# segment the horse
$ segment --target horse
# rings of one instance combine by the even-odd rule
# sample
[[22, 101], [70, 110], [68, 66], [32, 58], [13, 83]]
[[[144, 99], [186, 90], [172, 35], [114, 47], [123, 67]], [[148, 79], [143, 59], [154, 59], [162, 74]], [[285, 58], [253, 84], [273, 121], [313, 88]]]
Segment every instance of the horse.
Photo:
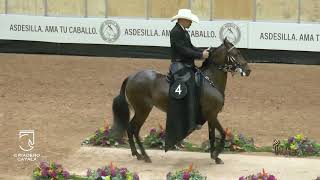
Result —
[[[143, 70], [129, 76], [123, 81], [119, 95], [114, 98], [112, 107], [113, 111], [113, 125], [111, 129], [115, 137], [122, 137], [126, 131], [132, 154], [132, 156], [136, 156], [138, 160], [143, 160], [146, 162], [151, 162], [150, 158], [147, 154], [140, 139], [139, 134], [141, 128], [148, 116], [154, 106], [166, 113], [168, 109], [169, 91], [169, 83], [165, 75], [152, 70]], [[210, 48], [209, 53], [209, 57], [204, 61], [199, 69], [205, 78], [201, 89], [200, 102], [202, 115], [208, 122], [210, 149], [210, 153], [211, 159], [215, 160], [215, 164], [223, 164], [223, 162], [218, 156], [223, 151], [225, 144], [225, 139], [226, 135], [223, 128], [217, 118], [219, 112], [221, 111], [224, 104], [225, 90], [228, 72], [234, 73], [239, 72], [243, 76], [249, 76], [251, 71], [247, 62], [237, 48], [225, 38], [222, 44], [216, 48]], [[220, 142], [215, 149], [215, 129], [217, 129], [221, 136]], [[134, 115], [130, 122], [130, 109], [134, 111]], [[140, 155], [136, 148], [134, 138], [141, 152]]]

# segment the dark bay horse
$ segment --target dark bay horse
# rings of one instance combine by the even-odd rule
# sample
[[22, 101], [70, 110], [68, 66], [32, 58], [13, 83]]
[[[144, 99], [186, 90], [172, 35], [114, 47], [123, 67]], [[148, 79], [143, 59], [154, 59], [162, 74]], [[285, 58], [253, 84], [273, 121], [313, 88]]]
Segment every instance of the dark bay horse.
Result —
[[[144, 70], [130, 76], [125, 79], [121, 87], [120, 94], [113, 100], [113, 113], [114, 121], [112, 131], [115, 137], [118, 137], [127, 131], [129, 142], [131, 149], [132, 155], [137, 157], [138, 160], [145, 160], [147, 163], [152, 161], [146, 153], [139, 136], [140, 129], [144, 123], [153, 107], [154, 106], [167, 113], [168, 103], [169, 84], [167, 81], [166, 76], [155, 71], [149, 70]], [[222, 164], [223, 162], [218, 156], [223, 150], [225, 143], [225, 133], [223, 128], [217, 118], [219, 112], [221, 111], [224, 104], [224, 95], [227, 79], [227, 72], [235, 73], [236, 72], [240, 72], [242, 76], [249, 76], [251, 71], [247, 63], [239, 51], [226, 38], [223, 43], [218, 47], [214, 49], [210, 49], [210, 54], [209, 58], [205, 60], [200, 68], [201, 72], [209, 78], [209, 80], [205, 80], [201, 90], [200, 101], [202, 116], [208, 121], [211, 159], [214, 159], [217, 164]], [[215, 129], [217, 129], [221, 135], [221, 139], [215, 150]], [[142, 153], [140, 155], [138, 152], [135, 145], [134, 137]], [[129, 107], [134, 111], [134, 115], [131, 121]], [[214, 86], [211, 85], [213, 82]]]

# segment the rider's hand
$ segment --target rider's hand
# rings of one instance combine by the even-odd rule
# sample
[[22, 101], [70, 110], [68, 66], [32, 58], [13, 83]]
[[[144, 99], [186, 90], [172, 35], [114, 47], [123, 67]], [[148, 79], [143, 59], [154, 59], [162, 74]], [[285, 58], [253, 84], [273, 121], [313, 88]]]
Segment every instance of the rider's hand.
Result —
[[209, 57], [209, 53], [207, 49], [202, 52], [202, 57], [203, 59], [207, 59]]

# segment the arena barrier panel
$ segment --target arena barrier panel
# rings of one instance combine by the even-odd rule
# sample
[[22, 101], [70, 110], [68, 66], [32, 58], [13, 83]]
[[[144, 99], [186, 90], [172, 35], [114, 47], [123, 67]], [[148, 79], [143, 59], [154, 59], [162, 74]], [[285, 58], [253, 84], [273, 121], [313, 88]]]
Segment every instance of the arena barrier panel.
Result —
[[[46, 45], [53, 43], [55, 48], [48, 51], [54, 54], [73, 54], [64, 50], [73, 47], [78, 46], [81, 52], [75, 52], [70, 49], [75, 55], [120, 56], [113, 53], [116, 52], [122, 52], [121, 47], [126, 47], [128, 51], [132, 48], [135, 52], [123, 52], [129, 57], [140, 57], [169, 58], [168, 50], [170, 29], [174, 26], [174, 22], [166, 20], [123, 19], [115, 18], [80, 18], [54, 17], [11, 15], [0, 15], [0, 38], [3, 44], [7, 44], [7, 46], [2, 48], [1, 52], [14, 52], [14, 47], [24, 46], [22, 42], [26, 44], [44, 44], [40, 42], [47, 42]], [[294, 63], [308, 61], [304, 64], [319, 64], [319, 59], [312, 58], [305, 61], [308, 52], [314, 52], [311, 54], [317, 54], [320, 50], [319, 44], [320, 40], [320, 25], [316, 24], [276, 23], [272, 23], [241, 21], [203, 21], [198, 24], [195, 23], [189, 30], [190, 35], [195, 46], [202, 47], [214, 47], [219, 46], [224, 38], [228, 38], [237, 48], [247, 49], [248, 55], [255, 55], [249, 52], [259, 52], [279, 50], [277, 54], [286, 54], [287, 57], [293, 54], [303, 54], [303, 56], [295, 55], [295, 57], [301, 57], [301, 60], [288, 61], [284, 55], [279, 61], [279, 57], [272, 57], [272, 62], [277, 62]], [[93, 50], [89, 51], [90, 47], [100, 46], [114, 51], [107, 53], [100, 53]], [[38, 50], [32, 50], [30, 46], [23, 53], [37, 52], [40, 53], [46, 53], [45, 47], [38, 47]], [[300, 53], [283, 53], [286, 52], [301, 51]], [[65, 46], [65, 49], [58, 49]], [[16, 43], [11, 45], [12, 41]], [[89, 48], [81, 48], [87, 46]]]

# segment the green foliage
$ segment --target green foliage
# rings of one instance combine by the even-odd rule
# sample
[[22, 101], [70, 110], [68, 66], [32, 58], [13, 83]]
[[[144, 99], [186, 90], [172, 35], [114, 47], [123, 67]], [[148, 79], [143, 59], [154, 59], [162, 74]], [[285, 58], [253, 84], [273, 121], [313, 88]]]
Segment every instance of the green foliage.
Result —
[[281, 141], [280, 146], [280, 152], [278, 152], [279, 154], [293, 156], [297, 156], [301, 157], [306, 156], [319, 156], [320, 154], [320, 145], [304, 136], [301, 134], [297, 134], [299, 135], [289, 137], [287, 140], [285, 140]]
[[263, 168], [262, 172], [259, 173], [255, 175], [251, 175], [244, 177], [246, 176], [239, 177], [239, 180], [277, 180], [277, 178], [273, 175], [266, 173], [264, 169]]
[[[245, 137], [245, 136], [241, 134], [233, 133], [227, 129], [226, 132], [226, 138], [225, 149], [226, 151], [239, 152], [256, 152], [257, 148], [254, 143], [254, 142], [253, 138]], [[201, 146], [204, 152], [209, 152], [210, 148], [210, 143], [207, 139], [207, 141], [204, 141]], [[216, 148], [219, 144], [220, 140], [216, 140], [215, 143]]]
[[264, 146], [262, 147], [256, 147], [256, 150], [253, 152], [272, 152], [272, 147], [270, 146]]
[[120, 146], [125, 146], [126, 144], [126, 143], [124, 139], [118, 139], [112, 136], [111, 131], [112, 130], [108, 127], [104, 127], [106, 128], [100, 128], [97, 130], [96, 130], [95, 134], [86, 139], [83, 143], [84, 144], [90, 144], [96, 146], [117, 147]]
[[[165, 145], [165, 141], [166, 133], [164, 128], [160, 125], [158, 129], [154, 128], [152, 128], [147, 136], [145, 136], [143, 143], [144, 144], [146, 148], [159, 149], [164, 149]], [[186, 141], [183, 141], [176, 145], [175, 144], [174, 150], [183, 150], [192, 151], [196, 151], [201, 150], [195, 146], [195, 145], [191, 143]]]
[[230, 149], [232, 151], [240, 151], [251, 152], [256, 150], [256, 147], [255, 147], [253, 138], [245, 137], [245, 136], [241, 134], [236, 134], [236, 132], [226, 144], [230, 146], [229, 150]]
[[59, 180], [64, 180], [71, 179], [69, 172], [63, 169], [62, 165], [54, 163], [41, 162], [33, 171], [33, 179], [38, 180], [52, 180], [50, 179]]
[[193, 169], [191, 164], [188, 169], [185, 169], [174, 172], [175, 173], [169, 172], [167, 175], [167, 180], [205, 180], [208, 178], [204, 176], [202, 176], [199, 172], [199, 171]]
[[130, 172], [127, 168], [118, 168], [112, 165], [114, 164], [110, 163], [111, 164], [102, 168], [98, 168], [97, 170], [93, 170], [89, 169], [87, 170], [87, 174], [86, 176], [88, 180], [98, 180], [102, 179], [109, 180], [139, 180], [139, 178], [138, 174]]
[[165, 131], [160, 125], [160, 127], [159, 129], [153, 128], [149, 131], [149, 133], [144, 139], [144, 144], [147, 148], [164, 149], [165, 145]]

